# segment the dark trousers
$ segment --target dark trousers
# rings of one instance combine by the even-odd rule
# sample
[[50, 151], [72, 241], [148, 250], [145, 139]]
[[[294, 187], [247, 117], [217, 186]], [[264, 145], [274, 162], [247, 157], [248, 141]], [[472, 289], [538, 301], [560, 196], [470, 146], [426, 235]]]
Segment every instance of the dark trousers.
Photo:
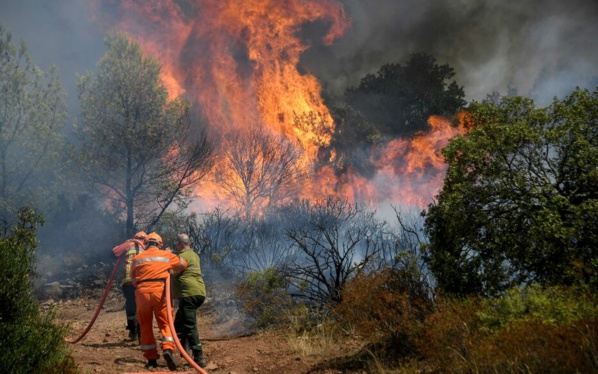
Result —
[[132, 331], [137, 332], [138, 326], [136, 315], [137, 310], [136, 306], [135, 295], [135, 286], [132, 284], [123, 284], [122, 288], [125, 299], [125, 307], [127, 322], [127, 329]]
[[194, 352], [202, 351], [202, 346], [198, 334], [196, 314], [198, 308], [202, 305], [206, 297], [197, 295], [198, 296], [190, 296], [179, 299], [179, 305], [175, 317], [174, 326], [177, 333], [177, 336], [184, 347], [191, 347]]

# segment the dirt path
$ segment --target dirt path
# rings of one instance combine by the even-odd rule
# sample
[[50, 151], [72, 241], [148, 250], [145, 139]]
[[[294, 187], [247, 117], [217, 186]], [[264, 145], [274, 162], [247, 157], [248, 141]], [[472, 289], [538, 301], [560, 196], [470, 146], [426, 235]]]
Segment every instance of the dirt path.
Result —
[[[204, 346], [205, 355], [208, 362], [207, 372], [212, 373], [240, 374], [247, 373], [306, 373], [318, 363], [330, 357], [333, 353], [309, 355], [302, 355], [290, 346], [287, 334], [283, 331], [251, 332], [239, 322], [226, 318], [211, 308], [209, 298], [198, 314], [200, 337]], [[153, 370], [145, 369], [145, 360], [136, 342], [128, 341], [125, 328], [124, 299], [120, 293], [111, 291], [105, 304], [90, 332], [79, 342], [73, 345], [73, 355], [80, 369], [85, 373], [114, 373], [169, 372], [163, 359], [158, 360], [159, 367]], [[73, 338], [83, 331], [93, 316], [100, 298], [84, 298], [60, 302], [58, 306], [60, 320], [71, 323]], [[196, 372], [193, 368], [187, 365], [185, 360], [176, 353], [179, 372]], [[339, 373], [339, 371], [326, 370], [318, 373]], [[159, 338], [159, 332], [154, 325], [155, 337]]]

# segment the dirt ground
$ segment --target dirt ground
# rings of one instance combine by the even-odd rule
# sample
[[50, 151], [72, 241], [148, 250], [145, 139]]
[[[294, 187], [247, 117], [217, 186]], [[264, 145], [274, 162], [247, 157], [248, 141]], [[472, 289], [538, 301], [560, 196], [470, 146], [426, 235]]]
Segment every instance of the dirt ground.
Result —
[[[209, 373], [241, 374], [246, 373], [339, 373], [360, 372], [331, 369], [315, 369], [322, 363], [344, 354], [342, 347], [305, 355], [290, 343], [289, 333], [282, 330], [258, 331], [241, 318], [235, 318], [232, 313], [213, 306], [209, 297], [198, 313], [199, 331], [208, 365], [205, 370]], [[119, 290], [114, 288], [110, 293], [94, 325], [82, 340], [72, 346], [75, 361], [83, 373], [128, 373], [151, 372], [169, 372], [163, 357], [158, 360], [158, 369], [144, 369], [146, 362], [136, 342], [129, 341], [125, 325], [124, 299]], [[95, 312], [101, 297], [101, 292], [96, 295], [58, 302], [59, 320], [71, 323], [71, 339], [76, 338], [85, 329]], [[178, 364], [178, 372], [196, 373], [177, 352], [175, 356]], [[159, 331], [154, 323], [154, 335], [159, 339]]]

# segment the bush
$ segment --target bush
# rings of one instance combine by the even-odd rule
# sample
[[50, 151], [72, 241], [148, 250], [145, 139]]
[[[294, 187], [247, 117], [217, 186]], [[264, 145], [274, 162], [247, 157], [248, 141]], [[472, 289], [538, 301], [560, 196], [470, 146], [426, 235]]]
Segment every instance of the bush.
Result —
[[12, 373], [76, 373], [77, 369], [63, 336], [68, 327], [54, 323], [55, 317], [54, 310], [44, 315], [33, 297], [32, 279], [34, 275], [34, 253], [37, 245], [36, 236], [36, 227], [44, 222], [32, 209], [22, 209], [19, 214], [19, 222], [7, 235], [0, 237], [0, 250], [3, 254], [0, 258], [0, 271], [3, 275], [3, 280], [0, 284], [0, 350], [0, 362], [6, 371]]
[[432, 312], [433, 305], [424, 285], [415, 278], [414, 273], [407, 269], [398, 270], [393, 268], [388, 268], [377, 273], [359, 275], [348, 283], [342, 295], [342, 302], [336, 309], [342, 324], [350, 324], [355, 330], [356, 334], [373, 344], [369, 349], [381, 359], [387, 358], [393, 361], [415, 355], [415, 339], [419, 336], [424, 319]]
[[438, 300], [437, 305], [437, 311], [426, 318], [422, 330], [422, 334], [416, 342], [417, 351], [424, 359], [429, 366], [438, 369], [443, 369], [448, 372], [460, 372], [469, 371], [476, 372], [471, 364], [476, 344], [477, 333], [479, 329], [479, 322], [476, 316], [480, 308], [480, 300], [473, 298], [464, 300]]
[[531, 321], [553, 326], [568, 325], [582, 319], [590, 319], [598, 317], [598, 301], [596, 296], [578, 289], [572, 289], [561, 287], [552, 287], [543, 289], [536, 285], [525, 287], [517, 287], [509, 290], [501, 297], [485, 300], [483, 311], [479, 312], [479, 317], [484, 327], [490, 330], [496, 330], [507, 328], [512, 324], [524, 321]]
[[245, 282], [240, 284], [236, 288], [236, 292], [240, 299], [245, 312], [256, 320], [258, 327], [263, 328], [268, 326], [283, 323], [285, 316], [284, 311], [290, 309], [293, 304], [290, 296], [286, 293], [286, 289], [288, 282], [282, 273], [276, 269], [270, 268], [263, 271], [256, 271], [249, 273]]
[[478, 366], [482, 372], [531, 372], [535, 373], [546, 372], [590, 373], [598, 371], [598, 319], [591, 320], [581, 320], [565, 325], [559, 326], [535, 320], [524, 320], [513, 323], [509, 328], [489, 336], [476, 350]]
[[422, 336], [417, 343], [418, 350], [423, 356], [427, 364], [440, 370], [449, 368], [452, 372], [595, 372], [598, 368], [598, 311], [596, 295], [582, 290], [557, 287], [542, 289], [536, 286], [510, 289], [503, 296], [492, 299], [445, 300], [438, 303], [438, 312], [426, 319]]

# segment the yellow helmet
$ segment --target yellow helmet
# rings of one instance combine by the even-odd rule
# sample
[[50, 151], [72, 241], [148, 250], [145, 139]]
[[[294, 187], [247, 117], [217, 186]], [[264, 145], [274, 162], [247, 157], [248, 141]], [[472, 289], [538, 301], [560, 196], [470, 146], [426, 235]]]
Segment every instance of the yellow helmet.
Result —
[[147, 237], [147, 233], [143, 231], [139, 231], [141, 232], [137, 232], [134, 236], [134, 239], [146, 240], [144, 239]]
[[151, 232], [153, 233], [148, 234], [145, 239], [146, 243], [151, 243], [155, 244], [158, 248], [161, 248], [163, 246], [163, 242], [161, 236], [155, 232]]

